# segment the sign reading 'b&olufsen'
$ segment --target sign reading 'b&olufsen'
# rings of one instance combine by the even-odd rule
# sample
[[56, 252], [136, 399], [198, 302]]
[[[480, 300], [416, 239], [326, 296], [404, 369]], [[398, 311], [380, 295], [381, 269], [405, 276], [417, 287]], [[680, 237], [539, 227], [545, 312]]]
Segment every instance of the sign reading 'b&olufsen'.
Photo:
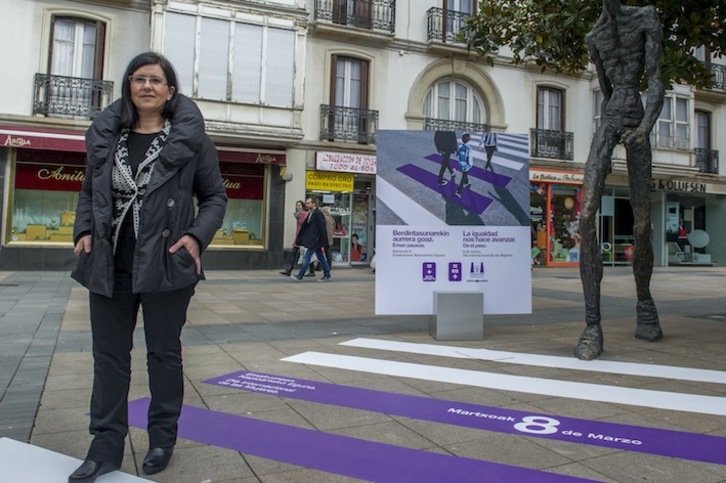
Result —
[[331, 172], [315, 171], [308, 171], [306, 174], [306, 190], [334, 191], [349, 192], [353, 191], [354, 181], [354, 177], [352, 174]]

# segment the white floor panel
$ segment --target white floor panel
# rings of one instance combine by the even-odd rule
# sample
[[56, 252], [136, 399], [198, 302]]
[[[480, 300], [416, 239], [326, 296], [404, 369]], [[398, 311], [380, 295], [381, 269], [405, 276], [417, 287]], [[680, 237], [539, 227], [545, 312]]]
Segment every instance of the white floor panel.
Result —
[[[42, 448], [8, 438], [2, 437], [0, 441], [0, 482], [7, 483], [64, 483], [68, 481], [68, 477], [83, 461]], [[107, 474], [97, 479], [97, 483], [136, 483], [149, 481], [118, 471]]]

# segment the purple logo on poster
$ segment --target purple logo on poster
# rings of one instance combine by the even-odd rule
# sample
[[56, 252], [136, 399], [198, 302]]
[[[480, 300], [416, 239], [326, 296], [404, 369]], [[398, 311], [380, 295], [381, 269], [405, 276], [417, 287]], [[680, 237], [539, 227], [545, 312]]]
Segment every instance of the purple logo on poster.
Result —
[[484, 262], [471, 262], [469, 269], [469, 279], [483, 279], [485, 274]]
[[458, 282], [462, 280], [462, 264], [459, 262], [450, 262], [449, 265], [449, 281]]
[[424, 262], [422, 268], [422, 280], [425, 282], [436, 281], [436, 264], [433, 262]]

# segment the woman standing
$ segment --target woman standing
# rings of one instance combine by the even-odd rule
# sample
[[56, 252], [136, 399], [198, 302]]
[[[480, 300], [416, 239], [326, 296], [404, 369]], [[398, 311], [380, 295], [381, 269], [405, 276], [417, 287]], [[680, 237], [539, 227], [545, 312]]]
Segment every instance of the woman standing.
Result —
[[[90, 432], [94, 437], [84, 462], [69, 478], [69, 483], [92, 482], [99, 476], [121, 467], [128, 426], [127, 406], [133, 333], [140, 305], [143, 311], [151, 401], [148, 413], [149, 449], [141, 467], [147, 475], [166, 469], [176, 442], [178, 420], [183, 400], [183, 380], [180, 334], [186, 319], [187, 308], [197, 282], [204, 278], [200, 256], [222, 223], [227, 201], [214, 144], [205, 133], [203, 117], [194, 103], [178, 93], [177, 79], [172, 65], [161, 55], [147, 51], [130, 62], [124, 74], [121, 97], [95, 119], [86, 135], [87, 155], [86, 175], [79, 198], [74, 231], [75, 253], [80, 258], [72, 277], [89, 289], [90, 314], [93, 345], [94, 375], [90, 412]], [[197, 199], [198, 210], [195, 215], [194, 195]]]
[[[297, 224], [296, 227], [296, 239], [307, 217], [308, 213], [305, 209], [304, 201], [298, 200], [295, 205], [295, 210], [293, 215], [296, 219]], [[298, 258], [300, 246], [293, 240], [293, 248], [291, 254], [290, 261], [280, 273], [284, 275], [289, 276], [295, 265]]]

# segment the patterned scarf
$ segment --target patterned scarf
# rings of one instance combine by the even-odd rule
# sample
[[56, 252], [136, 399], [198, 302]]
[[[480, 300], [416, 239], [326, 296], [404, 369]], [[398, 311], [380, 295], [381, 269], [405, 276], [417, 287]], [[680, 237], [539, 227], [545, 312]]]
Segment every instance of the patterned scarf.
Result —
[[124, 128], [117, 144], [112, 176], [113, 212], [112, 228], [113, 232], [113, 249], [115, 253], [122, 224], [128, 213], [131, 209], [135, 237], [138, 237], [140, 215], [145, 193], [151, 177], [157, 158], [165, 144], [171, 128], [170, 120], [166, 120], [163, 128], [150, 144], [144, 159], [139, 165], [135, 177], [132, 171], [129, 161], [127, 142], [130, 132], [129, 128]]

